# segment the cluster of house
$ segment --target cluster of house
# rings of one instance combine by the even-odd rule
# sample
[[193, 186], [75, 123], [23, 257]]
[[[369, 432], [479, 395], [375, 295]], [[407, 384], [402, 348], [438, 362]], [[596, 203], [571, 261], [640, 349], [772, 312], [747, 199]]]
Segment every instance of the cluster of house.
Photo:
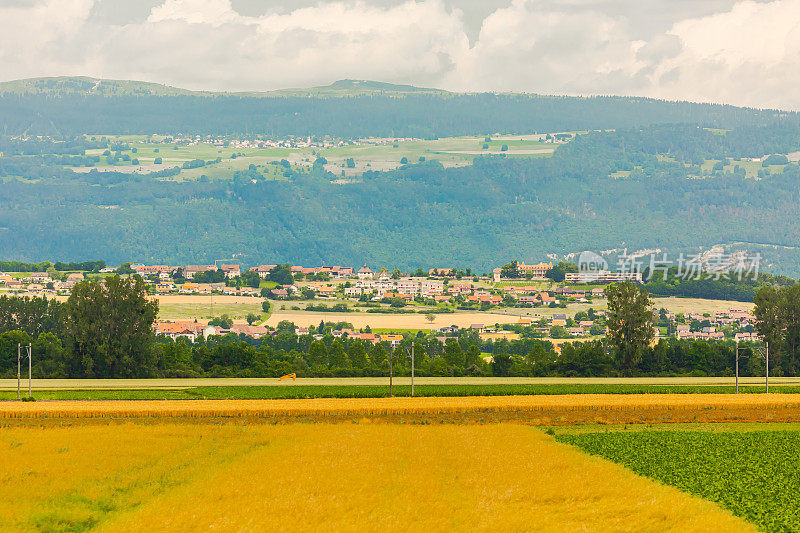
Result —
[[220, 138], [211, 136], [201, 136], [176, 136], [165, 140], [168, 142], [184, 146], [195, 146], [201, 144], [210, 144], [217, 147], [240, 149], [286, 148], [329, 148], [360, 144], [356, 141], [328, 140], [317, 141], [308, 136], [300, 137], [291, 137], [279, 139], [267, 138], [235, 139]]
[[15, 277], [8, 274], [0, 274], [0, 285], [12, 290], [24, 290], [35, 294], [48, 292], [55, 293], [71, 290], [73, 286], [84, 279], [83, 273], [71, 273], [62, 279], [54, 279], [46, 272], [31, 272], [22, 277]]
[[[219, 326], [208, 325], [191, 321], [171, 321], [167, 322], [156, 322], [153, 329], [157, 335], [163, 335], [174, 340], [184, 338], [193, 341], [201, 337], [207, 338], [212, 335], [241, 334], [257, 339], [265, 335], [275, 335], [279, 332], [260, 326], [234, 324], [229, 328], [223, 328]], [[331, 331], [334, 337], [346, 337], [359, 339], [363, 341], [373, 343], [386, 342], [393, 346], [397, 346], [403, 339], [403, 335], [393, 334], [381, 334], [365, 333], [349, 329]], [[294, 331], [297, 336], [310, 334], [310, 329], [297, 326]], [[322, 334], [313, 334], [316, 339], [322, 339]]]
[[597, 298], [601, 298], [605, 296], [605, 289], [600, 287], [584, 290], [578, 290], [567, 287], [559, 287], [544, 291], [535, 286], [506, 286], [502, 288], [504, 294], [517, 298], [518, 303], [541, 304], [546, 305], [556, 303], [559, 298], [574, 298], [580, 302], [589, 302], [588, 297]]
[[[689, 312], [684, 315], [687, 320], [692, 321], [696, 320], [701, 322], [708, 321], [711, 325], [703, 326], [700, 331], [691, 331], [691, 324], [676, 324], [675, 336], [680, 339], [719, 340], [726, 338], [722, 328], [735, 325], [740, 330], [753, 329], [755, 318], [752, 313], [740, 308], [731, 308], [726, 311], [717, 311], [710, 317], [700, 313]], [[741, 342], [762, 340], [756, 332], [741, 331], [734, 334], [734, 341]], [[676, 315], [668, 313], [667, 318], [672, 321], [676, 320]]]
[[193, 341], [200, 337], [206, 338], [212, 335], [224, 335], [230, 333], [239, 334], [243, 334], [257, 339], [271, 333], [268, 329], [262, 326], [257, 326], [238, 324], [234, 324], [229, 328], [224, 328], [217, 326], [209, 325], [191, 321], [174, 321], [170, 322], [155, 322], [154, 329], [156, 334], [166, 336], [175, 340], [179, 338], [185, 338]]

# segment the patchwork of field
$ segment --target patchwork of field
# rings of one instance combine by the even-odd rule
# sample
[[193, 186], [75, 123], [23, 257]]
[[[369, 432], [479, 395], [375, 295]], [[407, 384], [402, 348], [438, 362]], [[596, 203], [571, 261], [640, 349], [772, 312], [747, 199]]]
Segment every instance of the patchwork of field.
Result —
[[[138, 160], [138, 166], [122, 160], [110, 166], [104, 159], [95, 167], [75, 167], [76, 171], [87, 172], [93, 168], [100, 170], [135, 173], [148, 173], [179, 166], [191, 160], [220, 161], [198, 168], [182, 169], [178, 175], [164, 178], [170, 180], [192, 180], [205, 176], [212, 179], [228, 179], [237, 171], [247, 170], [253, 164], [268, 179], [281, 180], [286, 168], [273, 164], [285, 159], [294, 171], [308, 172], [318, 156], [326, 157], [325, 169], [338, 176], [350, 178], [359, 176], [365, 172], [393, 170], [404, 164], [434, 159], [448, 167], [470, 165], [476, 156], [503, 155], [509, 157], [546, 157], [554, 152], [558, 144], [544, 143], [539, 136], [529, 136], [496, 136], [489, 139], [472, 137], [457, 137], [428, 140], [418, 139], [365, 139], [356, 144], [331, 147], [274, 147], [264, 148], [233, 146], [218, 146], [205, 142], [189, 145], [163, 142], [155, 137], [149, 139], [145, 136], [109, 136], [111, 140], [130, 144], [131, 150], [120, 151], [121, 155]], [[101, 155], [105, 150], [87, 150], [87, 155]], [[156, 158], [161, 158], [162, 163], [155, 164]]]
[[0, 527], [4, 531], [300, 531], [319, 530], [340, 531], [397, 529], [437, 531], [481, 530], [608, 531], [754, 531], [752, 526], [712, 503], [642, 477], [608, 461], [585, 454], [533, 428], [510, 424], [429, 426], [350, 424], [259, 425], [133, 424], [79, 426], [56, 428], [5, 428], [0, 434], [0, 491]]

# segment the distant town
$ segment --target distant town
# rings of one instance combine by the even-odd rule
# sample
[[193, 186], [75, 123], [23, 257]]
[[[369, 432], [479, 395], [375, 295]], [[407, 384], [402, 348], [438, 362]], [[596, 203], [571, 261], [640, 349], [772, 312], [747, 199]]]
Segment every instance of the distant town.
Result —
[[[513, 261], [492, 270], [491, 275], [445, 267], [404, 273], [397, 269], [327, 265], [312, 267], [284, 264], [265, 264], [246, 268], [234, 263], [175, 266], [126, 263], [119, 267], [109, 267], [98, 261], [93, 271], [60, 271], [52, 267], [40, 272], [9, 272], [0, 274], [0, 285], [7, 293], [36, 296], [66, 297], [77, 283], [87, 278], [118, 274], [140, 276], [148, 285], [148, 293], [167, 302], [170, 296], [210, 296], [212, 313], [214, 295], [225, 297], [247, 297], [262, 302], [263, 315], [251, 314], [246, 321], [192, 320], [161, 319], [155, 323], [156, 333], [175, 339], [183, 337], [192, 340], [231, 333], [256, 338], [277, 333], [277, 328], [268, 326], [264, 317], [277, 309], [301, 312], [320, 312], [339, 317], [342, 327], [331, 328], [333, 337], [346, 336], [373, 343], [399, 344], [404, 337], [394, 332], [373, 333], [370, 329], [347, 327], [348, 317], [358, 312], [396, 314], [400, 323], [404, 315], [424, 314], [429, 322], [427, 328], [444, 337], [457, 333], [459, 326], [433, 324], [437, 316], [465, 312], [503, 314], [509, 318], [503, 323], [488, 324], [476, 322], [460, 326], [475, 330], [483, 340], [517, 339], [523, 336], [551, 339], [557, 347], [570, 340], [602, 337], [606, 333], [605, 312], [602, 308], [606, 284], [621, 281], [643, 282], [641, 273], [594, 270], [558, 273], [563, 264], [554, 265], [552, 261], [529, 264]], [[656, 336], [682, 339], [756, 341], [751, 311], [739, 305], [711, 312], [696, 311], [674, 312], [662, 308], [656, 310]], [[313, 325], [292, 325], [294, 333], [322, 338], [322, 331]]]

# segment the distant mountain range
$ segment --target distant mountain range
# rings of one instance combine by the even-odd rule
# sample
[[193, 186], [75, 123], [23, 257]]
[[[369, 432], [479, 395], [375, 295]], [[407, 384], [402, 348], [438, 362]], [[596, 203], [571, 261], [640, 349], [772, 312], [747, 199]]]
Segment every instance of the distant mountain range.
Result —
[[141, 81], [103, 80], [87, 77], [53, 77], [0, 82], [0, 135], [44, 135], [63, 139], [83, 134], [130, 134], [143, 133], [287, 137], [292, 136], [328, 136], [340, 138], [387, 137], [433, 138], [501, 133], [517, 134], [645, 127], [656, 124], [695, 124], [716, 129], [729, 129], [744, 125], [762, 125], [787, 117], [797, 117], [794, 113], [720, 105], [613, 96], [575, 97], [504, 93], [452, 93], [436, 89], [361, 80], [340, 80], [328, 86], [271, 91], [234, 93], [190, 90]]
[[340, 80], [326, 86], [306, 88], [292, 88], [260, 92], [256, 91], [240, 92], [194, 91], [157, 83], [139, 81], [100, 79], [82, 76], [77, 77], [42, 77], [0, 82], [0, 94], [65, 96], [69, 95], [124, 96], [205, 96], [211, 97], [226, 96], [259, 97], [338, 97], [364, 95], [441, 94], [448, 93], [442, 90], [366, 80]]

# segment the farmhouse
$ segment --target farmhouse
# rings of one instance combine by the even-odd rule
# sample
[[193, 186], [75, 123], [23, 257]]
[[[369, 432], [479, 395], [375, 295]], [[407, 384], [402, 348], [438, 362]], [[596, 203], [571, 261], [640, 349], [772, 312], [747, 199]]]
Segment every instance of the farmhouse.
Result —
[[217, 268], [213, 265], [187, 265], [183, 271], [185, 279], [192, 279], [195, 274], [202, 272], [215, 271]]
[[370, 268], [365, 265], [363, 267], [358, 270], [357, 277], [362, 280], [371, 279], [374, 277], [374, 273]]
[[178, 338], [183, 337], [193, 341], [201, 335], [202, 335], [207, 326], [196, 322], [181, 321], [175, 322], [156, 322], [154, 326], [155, 333], [158, 335], [164, 335], [174, 340]]
[[261, 279], [265, 278], [269, 275], [270, 271], [277, 267], [277, 265], [260, 265], [258, 266], [252, 267], [248, 270], [251, 272], [256, 272]]
[[235, 278], [241, 274], [241, 270], [240, 265], [236, 264], [224, 264], [219, 266], [219, 270], [222, 270], [225, 274], [227, 278]]

